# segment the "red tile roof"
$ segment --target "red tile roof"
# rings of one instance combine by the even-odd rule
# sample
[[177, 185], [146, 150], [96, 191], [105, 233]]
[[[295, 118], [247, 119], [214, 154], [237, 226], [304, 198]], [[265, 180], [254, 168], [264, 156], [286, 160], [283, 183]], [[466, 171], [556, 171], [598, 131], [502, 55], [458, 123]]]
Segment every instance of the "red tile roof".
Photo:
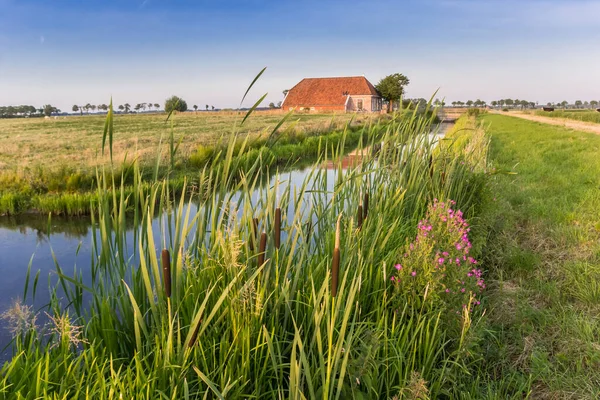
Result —
[[282, 107], [300, 107], [323, 106], [344, 106], [348, 95], [370, 95], [377, 96], [379, 95], [375, 87], [364, 77], [358, 76], [356, 77], [309, 78], [303, 79], [289, 91], [283, 103]]

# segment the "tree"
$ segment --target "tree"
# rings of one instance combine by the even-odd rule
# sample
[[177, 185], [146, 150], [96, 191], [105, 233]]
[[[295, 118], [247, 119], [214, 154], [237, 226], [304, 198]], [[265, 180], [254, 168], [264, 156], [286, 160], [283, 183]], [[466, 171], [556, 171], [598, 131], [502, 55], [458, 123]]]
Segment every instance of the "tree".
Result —
[[474, 103], [472, 100], [468, 100], [466, 103], [467, 107], [472, 107]]
[[282, 92], [284, 96], [284, 98], [286, 97], [289, 91], [289, 89], [286, 89], [282, 91]]
[[505, 99], [504, 101], [505, 105], [511, 107], [509, 106], [513, 106], [514, 102], [512, 99]]
[[207, 104], [205, 106], [207, 112], [209, 108], [209, 105]]
[[599, 102], [595, 100], [593, 100], [589, 102], [592, 107], [592, 108], [596, 108], [598, 106]]
[[275, 104], [272, 102], [269, 103], [269, 108], [271, 109], [275, 109]]
[[42, 109], [43, 109], [43, 114], [48, 117], [52, 115], [52, 113], [57, 112], [58, 112], [57, 108], [49, 104], [45, 105], [44, 105]]
[[119, 105], [118, 108], [121, 112], [126, 108], [122, 105]]
[[154, 106], [157, 110], [160, 109], [160, 105], [157, 103], [155, 103]]
[[77, 112], [79, 111], [79, 107], [77, 105], [73, 105], [72, 110], [73, 112]]
[[575, 103], [576, 108], [581, 108], [583, 104], [584, 103], [580, 100], [576, 100]]
[[216, 110], [215, 109], [214, 105], [211, 106], [212, 111]]
[[563, 106], [561, 107], [566, 108], [567, 108], [568, 104], [568, 101], [564, 100], [561, 102], [556, 104]]
[[197, 111], [198, 107], [197, 105], [193, 105], [194, 110]]
[[91, 108], [93, 112], [95, 112], [97, 108], [97, 106], [95, 105], [91, 105]]
[[131, 105], [129, 103], [125, 103], [124, 105], [125, 111], [125, 113], [129, 113], [130, 109], [131, 109]]
[[137, 111], [139, 111], [142, 107], [141, 103], [140, 103], [136, 104], [136, 105], [134, 109]]
[[277, 104], [277, 108], [281, 108], [282, 102], [283, 101], [279, 101]]
[[172, 111], [176, 111], [183, 112], [187, 111], [187, 103], [182, 99], [176, 96], [172, 96], [166, 100], [165, 103], [165, 110], [167, 113], [171, 113]]
[[494, 101], [491, 102], [492, 107], [496, 107], [498, 104], [498, 102], [494, 100]]
[[151, 102], [147, 103], [148, 108], [151, 112], [152, 106], [153, 108], [153, 103], [149, 103]]
[[380, 80], [376, 87], [377, 90], [386, 101], [388, 101], [388, 112], [392, 112], [394, 102], [400, 101], [404, 92], [404, 88], [410, 83], [409, 79], [404, 75], [399, 73], [395, 73], [387, 76]]

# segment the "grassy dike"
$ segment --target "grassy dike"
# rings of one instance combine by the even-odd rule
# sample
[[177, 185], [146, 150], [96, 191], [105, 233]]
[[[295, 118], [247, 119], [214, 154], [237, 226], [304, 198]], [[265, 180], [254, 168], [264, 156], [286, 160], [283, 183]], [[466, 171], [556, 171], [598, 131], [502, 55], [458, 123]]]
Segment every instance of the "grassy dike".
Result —
[[[35, 292], [37, 277], [25, 288], [23, 298], [1, 317], [14, 334], [13, 358], [0, 368], [0, 397], [24, 399], [48, 398], [231, 399], [254, 398], [276, 399], [481, 398], [489, 389], [472, 375], [480, 363], [480, 323], [485, 301], [484, 265], [476, 261], [485, 245], [486, 220], [479, 218], [487, 200], [487, 138], [470, 120], [438, 146], [430, 141], [430, 123], [418, 117], [403, 119], [385, 129], [379, 155], [366, 157], [360, 165], [344, 170], [340, 162], [345, 146], [343, 141], [324, 156], [338, 168], [334, 178], [324, 169], [315, 167], [300, 187], [281, 193], [265, 184], [265, 175], [252, 173], [264, 169], [260, 156], [241, 179], [232, 172], [236, 144], [232, 140], [220, 168], [203, 168], [199, 195], [205, 200], [196, 212], [190, 213], [191, 196], [185, 189], [174, 204], [165, 179], [144, 187], [138, 170], [130, 197], [123, 189], [110, 189], [100, 176], [97, 207], [91, 215], [98, 227], [93, 233], [90, 278], [84, 282], [80, 271], [57, 265], [57, 293], [43, 310], [34, 310], [26, 304]], [[47, 312], [51, 323], [41, 326], [36, 323], [36, 314]], [[152, 229], [152, 218], [159, 214], [163, 220], [158, 229]], [[132, 209], [134, 228], [132, 233], [125, 216]]]
[[488, 336], [483, 342], [484, 367], [479, 374], [490, 376], [490, 385], [503, 388], [506, 397], [513, 396], [520, 398], [519, 391], [529, 385], [532, 398], [549, 399], [600, 399], [600, 136], [549, 125], [498, 115], [486, 115], [481, 120], [487, 125], [491, 140], [490, 164], [500, 171], [511, 171], [516, 174], [496, 174], [492, 188], [495, 198], [486, 216], [491, 227], [483, 263], [489, 268]]

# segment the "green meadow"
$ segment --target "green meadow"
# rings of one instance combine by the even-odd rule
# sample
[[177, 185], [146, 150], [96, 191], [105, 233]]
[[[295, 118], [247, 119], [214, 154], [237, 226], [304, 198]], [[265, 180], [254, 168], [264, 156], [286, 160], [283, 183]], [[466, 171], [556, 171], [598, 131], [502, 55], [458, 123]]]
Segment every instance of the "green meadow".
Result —
[[[115, 115], [112, 122], [116, 132], [111, 147], [112, 162], [120, 167], [111, 169], [117, 186], [123, 183], [131, 190], [134, 163], [142, 168], [144, 181], [168, 177], [176, 189], [180, 189], [185, 178], [195, 180], [206, 163], [227, 148], [229, 138], [233, 132], [244, 135], [248, 142], [247, 148], [253, 152], [244, 155], [247, 165], [260, 151], [271, 156], [271, 165], [288, 165], [316, 157], [319, 143], [339, 139], [341, 132], [347, 130], [353, 132], [352, 140], [356, 140], [358, 130], [378, 122], [379, 118], [341, 114], [335, 115], [292, 114], [285, 117], [282, 113], [258, 112], [244, 120], [244, 113], [230, 112], [208, 112], [204, 113], [185, 113], [174, 115], [167, 121], [167, 114], [135, 115]], [[106, 118], [102, 116], [81, 116], [46, 120], [37, 118], [0, 120], [0, 209], [0, 215], [30, 212], [74, 215], [87, 214], [91, 211], [90, 204], [97, 201], [94, 189], [97, 185], [97, 169], [110, 166], [111, 160], [108, 151], [102, 152], [102, 134]], [[273, 147], [276, 132], [278, 146]]]
[[600, 299], [600, 136], [549, 125], [496, 115], [488, 115], [482, 119], [491, 137], [490, 159], [492, 167], [501, 172], [511, 171], [515, 174], [497, 173], [492, 183], [493, 204], [488, 215], [490, 228], [484, 259], [490, 282], [488, 295], [487, 314], [489, 333], [483, 342], [482, 355], [487, 366], [485, 373], [495, 377], [511, 377], [516, 381], [531, 381], [531, 397], [554, 399], [564, 398], [595, 399], [600, 397], [600, 346], [600, 323], [598, 311]]

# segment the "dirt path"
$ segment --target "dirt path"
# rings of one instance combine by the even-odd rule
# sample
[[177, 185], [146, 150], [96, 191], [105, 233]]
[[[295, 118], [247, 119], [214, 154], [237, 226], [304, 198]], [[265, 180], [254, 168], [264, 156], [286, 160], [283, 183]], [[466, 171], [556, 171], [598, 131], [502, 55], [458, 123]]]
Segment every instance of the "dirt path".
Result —
[[510, 113], [495, 111], [490, 111], [495, 114], [506, 115], [510, 116], [524, 119], [537, 122], [560, 126], [571, 129], [576, 130], [600, 134], [600, 124], [579, 121], [560, 118], [556, 118], [546, 117], [535, 115], [527, 114], [520, 112], [508, 112]]

